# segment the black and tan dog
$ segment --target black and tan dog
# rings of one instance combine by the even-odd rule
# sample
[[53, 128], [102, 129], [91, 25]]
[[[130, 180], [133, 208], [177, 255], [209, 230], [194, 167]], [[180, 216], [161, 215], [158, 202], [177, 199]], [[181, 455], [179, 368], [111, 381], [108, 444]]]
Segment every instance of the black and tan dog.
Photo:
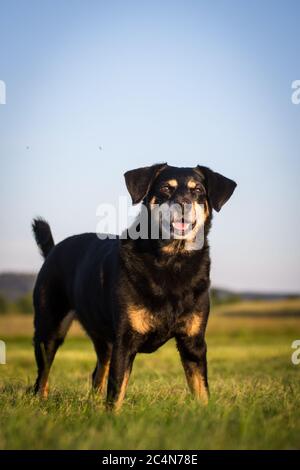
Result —
[[[134, 205], [142, 201], [150, 212], [155, 205], [167, 204], [188, 205], [193, 208], [202, 205], [205, 209], [205, 216], [202, 228], [196, 220], [192, 209], [188, 221], [177, 220], [173, 214], [170, 223], [170, 239], [132, 238], [101, 239], [93, 232], [70, 237], [55, 246], [49, 225], [41, 219], [34, 220], [33, 229], [37, 243], [45, 259], [37, 279], [34, 291], [35, 325], [34, 343], [38, 372], [35, 391], [47, 396], [49, 371], [57, 350], [62, 343], [73, 319], [77, 318], [93, 342], [97, 356], [97, 364], [92, 376], [94, 388], [104, 393], [107, 378], [107, 408], [118, 410], [122, 404], [135, 355], [139, 352], [153, 352], [171, 338], [175, 337], [189, 387], [197, 399], [207, 403], [208, 392], [205, 331], [209, 313], [209, 280], [210, 262], [207, 235], [210, 228], [213, 209], [219, 211], [232, 194], [236, 186], [235, 182], [205, 167], [180, 168], [160, 164], [125, 172], [125, 181]], [[204, 241], [200, 249], [189, 249], [189, 245], [200, 229], [204, 231]], [[176, 238], [175, 233], [179, 231], [183, 236]]]

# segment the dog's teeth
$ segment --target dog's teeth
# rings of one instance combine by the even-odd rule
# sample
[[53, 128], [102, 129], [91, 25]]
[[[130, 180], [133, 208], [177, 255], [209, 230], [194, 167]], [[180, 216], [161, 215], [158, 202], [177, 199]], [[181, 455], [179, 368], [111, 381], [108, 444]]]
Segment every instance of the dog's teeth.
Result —
[[190, 223], [174, 222], [173, 221], [173, 226], [175, 229], [183, 231], [188, 229], [191, 225]]

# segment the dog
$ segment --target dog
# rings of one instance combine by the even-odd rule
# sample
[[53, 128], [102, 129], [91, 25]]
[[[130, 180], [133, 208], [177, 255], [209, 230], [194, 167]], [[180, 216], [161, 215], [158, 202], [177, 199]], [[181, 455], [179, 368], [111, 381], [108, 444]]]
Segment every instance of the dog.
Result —
[[[95, 232], [72, 236], [55, 245], [48, 222], [40, 218], [34, 219], [32, 225], [36, 241], [45, 260], [37, 278], [33, 294], [34, 311], [34, 348], [38, 372], [34, 391], [47, 398], [48, 392], [48, 375], [58, 348], [63, 342], [72, 321], [76, 317], [92, 341], [97, 355], [97, 362], [92, 377], [92, 387], [100, 393], [106, 393], [106, 406], [108, 410], [118, 411], [122, 404], [136, 353], [152, 353], [171, 338], [175, 338], [189, 388], [198, 401], [207, 404], [209, 395], [207, 372], [205, 332], [210, 309], [209, 290], [210, 255], [207, 237], [210, 230], [213, 210], [218, 212], [231, 196], [237, 185], [234, 181], [203, 166], [192, 168], [179, 168], [163, 163], [127, 171], [124, 175], [127, 188], [134, 204], [142, 203], [150, 215], [161, 206], [189, 208], [186, 220], [175, 211], [170, 211], [169, 228], [169, 237], [162, 237], [162, 217], [154, 217], [148, 228], [148, 237], [132, 237], [128, 236], [100, 239]], [[201, 231], [203, 241], [194, 249], [191, 245]], [[151, 237], [151, 230], [156, 223], [159, 227], [158, 237]], [[197, 222], [196, 215], [198, 207], [203, 208], [201, 223]]]

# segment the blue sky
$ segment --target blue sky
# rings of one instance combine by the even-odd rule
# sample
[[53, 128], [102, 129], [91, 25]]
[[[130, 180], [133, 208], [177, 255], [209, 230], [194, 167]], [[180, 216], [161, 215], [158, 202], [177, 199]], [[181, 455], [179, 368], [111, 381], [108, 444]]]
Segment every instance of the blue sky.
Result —
[[42, 263], [31, 235], [30, 222], [33, 216], [41, 215], [49, 220], [57, 242], [71, 234], [96, 230], [96, 208], [102, 202], [116, 203], [119, 195], [127, 195], [122, 174], [129, 169], [161, 161], [180, 166], [206, 165], [238, 181], [238, 187], [231, 200], [215, 218], [210, 238], [212, 250], [212, 284], [235, 289], [280, 290], [300, 291], [300, 227], [298, 211], [300, 162], [300, 106], [291, 103], [291, 83], [300, 77], [300, 5], [299, 1], [162, 1], [32, 1], [0, 0], [0, 79], [6, 82], [8, 103], [0, 106], [0, 270], [36, 271]]

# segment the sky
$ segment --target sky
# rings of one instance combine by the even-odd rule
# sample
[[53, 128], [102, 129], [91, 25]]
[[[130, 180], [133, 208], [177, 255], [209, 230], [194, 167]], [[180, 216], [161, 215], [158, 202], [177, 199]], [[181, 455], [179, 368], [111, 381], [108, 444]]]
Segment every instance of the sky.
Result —
[[191, 1], [42, 0], [0, 0], [0, 79], [6, 83], [6, 103], [0, 105], [0, 271], [36, 272], [43, 263], [32, 237], [30, 225], [33, 216], [41, 215], [50, 222], [56, 242], [72, 234], [97, 230], [97, 207], [102, 203], [118, 204], [118, 198], [127, 196], [123, 175], [126, 170], [164, 161], [176, 166], [205, 165], [235, 180], [238, 186], [232, 198], [214, 218], [210, 237], [213, 285], [236, 290], [281, 291], [300, 292], [300, 224], [297, 204], [300, 198], [300, 106], [292, 103], [292, 82], [300, 78], [300, 3], [296, 0], [281, 1], [255, 0], [246, 3], [237, 0]]

